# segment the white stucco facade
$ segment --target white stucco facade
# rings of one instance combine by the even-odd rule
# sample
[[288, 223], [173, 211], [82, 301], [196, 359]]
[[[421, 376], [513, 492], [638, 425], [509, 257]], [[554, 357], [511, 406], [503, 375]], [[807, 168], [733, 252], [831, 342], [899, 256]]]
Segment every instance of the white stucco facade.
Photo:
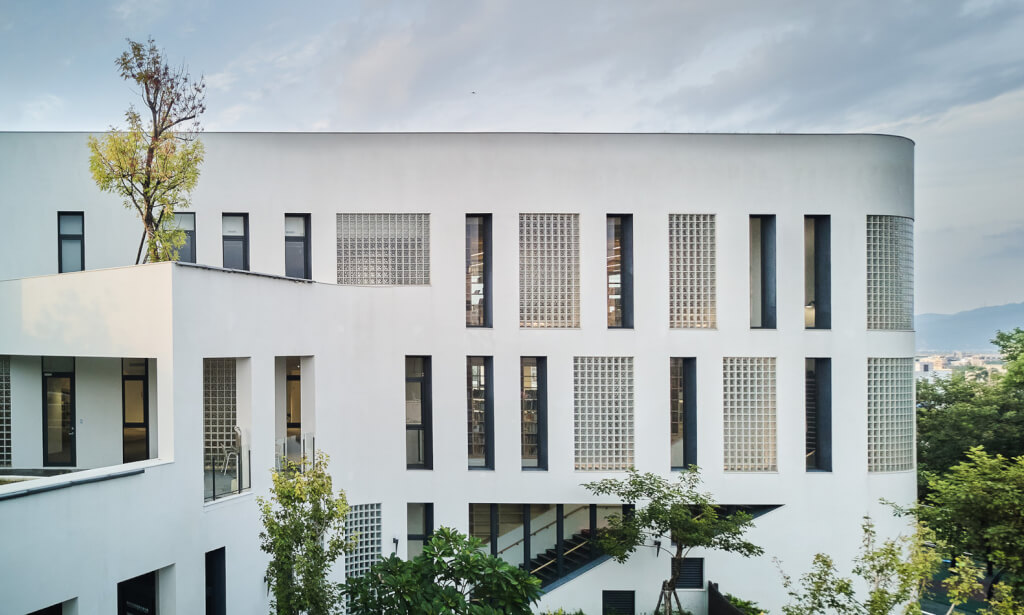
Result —
[[[574, 469], [574, 357], [633, 357], [633, 463], [638, 470], [670, 474], [670, 357], [696, 357], [697, 460], [707, 489], [723, 504], [780, 506], [758, 518], [749, 539], [765, 548], [765, 557], [746, 559], [706, 551], [703, 576], [728, 591], [777, 612], [786, 598], [773, 557], [794, 577], [804, 571], [817, 551], [848, 563], [859, 547], [861, 517], [871, 514], [884, 536], [903, 529], [878, 499], [907, 503], [915, 497], [916, 471], [869, 472], [868, 359], [914, 357], [913, 331], [868, 329], [868, 216], [913, 218], [913, 142], [881, 135], [269, 134], [204, 134], [207, 154], [194, 201], [196, 266], [167, 263], [133, 266], [141, 225], [114, 197], [99, 192], [89, 177], [85, 133], [0, 133], [0, 352], [10, 363], [12, 469], [43, 469], [41, 356], [76, 357], [77, 472], [0, 486], [0, 498], [26, 488], [139, 469], [140, 473], [0, 501], [0, 612], [25, 613], [69, 600], [64, 612], [107, 613], [116, 609], [117, 582], [157, 570], [160, 613], [204, 612], [204, 553], [224, 546], [228, 613], [267, 612], [255, 495], [266, 494], [281, 428], [282, 357], [302, 357], [303, 432], [315, 433], [317, 448], [330, 454], [333, 479], [353, 504], [380, 503], [383, 554], [407, 554], [406, 503], [432, 503], [434, 523], [469, 531], [468, 504], [613, 504], [589, 494], [579, 483], [625, 474]], [[524, 329], [519, 323], [519, 215], [526, 213], [579, 214], [579, 329]], [[429, 285], [339, 286], [336, 215], [346, 213], [429, 213]], [[723, 469], [723, 363], [725, 357], [775, 357], [775, 471], [734, 472]], [[238, 414], [251, 455], [251, 490], [204, 504], [203, 358], [237, 357]], [[715, 215], [717, 326], [713, 330], [669, 327], [669, 215]], [[602, 590], [635, 590], [637, 612], [651, 612], [670, 561], [644, 549], [623, 566], [607, 560], [547, 593], [538, 607], [601, 612]], [[521, 469], [519, 358], [524, 356], [546, 357], [548, 470]], [[831, 329], [805, 329], [804, 216], [831, 217]], [[406, 468], [404, 357], [431, 356], [432, 470]], [[121, 465], [121, 357], [149, 358], [150, 459]], [[493, 356], [493, 471], [467, 469], [467, 356]], [[607, 328], [606, 217], [611, 213], [632, 215], [633, 328]], [[775, 215], [777, 326], [773, 329], [750, 328], [750, 215]], [[828, 472], [808, 472], [805, 461], [805, 364], [807, 358], [831, 358], [831, 468]], [[466, 328], [466, 214], [491, 214], [492, 328]], [[284, 216], [291, 213], [309, 214], [312, 281], [284, 280]], [[84, 272], [57, 274], [57, 211], [84, 212]], [[248, 213], [250, 272], [223, 271], [221, 224], [224, 213]], [[679, 590], [695, 611], [703, 610], [703, 591]]]

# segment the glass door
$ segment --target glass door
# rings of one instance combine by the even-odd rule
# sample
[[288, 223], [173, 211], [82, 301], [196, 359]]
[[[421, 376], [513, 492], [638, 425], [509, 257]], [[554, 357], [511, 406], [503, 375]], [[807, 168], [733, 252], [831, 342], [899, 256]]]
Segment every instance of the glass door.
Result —
[[74, 372], [43, 372], [43, 418], [44, 466], [76, 466], [75, 443], [75, 419], [73, 394], [74, 386]]

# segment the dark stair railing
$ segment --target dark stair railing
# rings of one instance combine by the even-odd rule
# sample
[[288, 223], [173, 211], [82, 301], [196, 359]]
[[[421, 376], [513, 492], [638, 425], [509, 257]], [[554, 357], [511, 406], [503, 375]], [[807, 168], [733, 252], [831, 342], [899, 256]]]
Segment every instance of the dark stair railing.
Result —
[[589, 529], [585, 529], [570, 538], [560, 541], [562, 549], [560, 553], [557, 544], [555, 548], [547, 550], [531, 560], [530, 565], [530, 572], [541, 580], [542, 589], [560, 579], [573, 573], [603, 556], [590, 539], [592, 534]]

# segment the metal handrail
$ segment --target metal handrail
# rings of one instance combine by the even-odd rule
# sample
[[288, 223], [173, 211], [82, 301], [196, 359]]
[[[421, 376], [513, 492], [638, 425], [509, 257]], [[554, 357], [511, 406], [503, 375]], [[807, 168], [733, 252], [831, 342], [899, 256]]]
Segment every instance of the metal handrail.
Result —
[[[531, 538], [544, 530], [556, 524], [558, 520], [556, 514], [556, 519], [543, 526], [530, 534]], [[524, 537], [511, 544], [505, 548], [498, 551], [498, 555], [502, 554], [506, 551], [525, 541], [525, 537]], [[567, 514], [563, 514], [563, 520], [580, 511], [580, 510], [589, 509], [589, 505], [583, 505]]]
[[[589, 540], [585, 540], [578, 545], [568, 550], [563, 552], [563, 557], [587, 545], [591, 542]], [[557, 559], [553, 559], [540, 566], [536, 568], [531, 569], [531, 574], [541, 570], [551, 564], [557, 562]]]

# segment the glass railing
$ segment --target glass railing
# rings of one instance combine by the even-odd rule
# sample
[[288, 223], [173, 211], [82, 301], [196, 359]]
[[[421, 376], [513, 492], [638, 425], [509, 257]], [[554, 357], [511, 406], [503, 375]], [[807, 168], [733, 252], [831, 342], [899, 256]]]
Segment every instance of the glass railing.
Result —
[[209, 502], [247, 490], [251, 487], [251, 454], [248, 431], [235, 427], [233, 437], [220, 446], [208, 447], [204, 455], [204, 501]]
[[306, 464], [312, 463], [316, 449], [314, 433], [304, 433], [300, 435], [291, 435], [275, 441], [275, 469], [279, 471], [283, 469], [286, 463], [294, 464], [304, 471]]

